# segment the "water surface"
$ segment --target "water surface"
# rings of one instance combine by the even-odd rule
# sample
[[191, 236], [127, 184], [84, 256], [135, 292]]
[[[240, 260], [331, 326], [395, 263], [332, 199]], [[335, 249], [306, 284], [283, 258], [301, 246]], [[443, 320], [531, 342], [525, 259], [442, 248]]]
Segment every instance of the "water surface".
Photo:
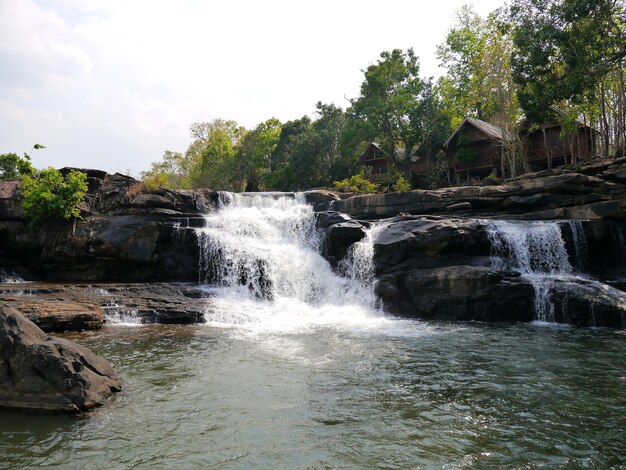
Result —
[[108, 405], [85, 417], [37, 416], [0, 412], [0, 468], [471, 468], [622, 468], [626, 461], [626, 338], [622, 332], [529, 325], [503, 325], [419, 322], [381, 319], [377, 324], [318, 326], [286, 331], [256, 331], [205, 326], [117, 326], [69, 336], [109, 359], [124, 381], [125, 390]]

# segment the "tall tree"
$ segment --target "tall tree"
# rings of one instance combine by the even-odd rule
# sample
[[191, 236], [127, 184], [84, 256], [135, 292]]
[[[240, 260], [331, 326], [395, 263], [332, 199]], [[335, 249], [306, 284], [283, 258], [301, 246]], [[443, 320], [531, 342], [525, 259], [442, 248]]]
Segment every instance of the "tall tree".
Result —
[[[516, 48], [513, 52], [512, 60], [515, 80], [519, 86], [519, 96], [521, 104], [529, 117], [538, 123], [545, 119], [551, 105], [563, 102], [589, 107], [590, 102], [595, 100], [602, 116], [599, 124], [609, 133], [609, 108], [607, 88], [613, 86], [617, 95], [613, 106], [621, 109], [621, 116], [616, 117], [618, 122], [624, 121], [624, 70], [626, 55], [626, 6], [622, 0], [514, 0], [508, 9], [508, 17], [513, 29], [513, 35]], [[619, 139], [623, 140], [623, 125]], [[613, 84], [606, 83], [607, 79], [613, 79]]]
[[446, 109], [451, 116], [453, 125], [458, 126], [465, 117], [474, 117], [499, 126], [502, 130], [502, 139], [501, 168], [512, 176], [525, 167], [525, 159], [522, 154], [521, 142], [514, 138], [516, 134], [516, 124], [520, 117], [520, 109], [517, 97], [517, 88], [513, 79], [510, 59], [514, 46], [506, 24], [494, 13], [483, 19], [470, 7], [466, 6], [459, 10], [457, 24], [449, 31], [444, 44], [438, 46], [438, 55], [441, 65], [447, 68], [447, 73], [439, 80], [438, 89]]
[[365, 78], [361, 86], [360, 96], [352, 100], [348, 112], [351, 122], [349, 128], [357, 128], [359, 134], [380, 142], [391, 157], [396, 158], [396, 148], [402, 148], [401, 164], [409, 165], [414, 151], [425, 142], [431, 129], [429, 122], [431, 118], [430, 112], [434, 109], [435, 98], [431, 79], [422, 79], [419, 75], [419, 60], [412, 49], [408, 49], [406, 53], [396, 48], [391, 52], [383, 52], [377, 63], [368, 67], [364, 72]]
[[282, 125], [278, 119], [272, 118], [260, 124], [253, 130], [244, 135], [238, 145], [235, 157], [236, 165], [243, 180], [243, 186], [246, 191], [257, 191], [267, 189], [266, 184], [267, 179], [272, 172], [272, 154], [278, 143]]
[[206, 187], [237, 190], [239, 179], [236, 174], [235, 163], [234, 159], [236, 146], [245, 133], [245, 129], [232, 120], [216, 119], [210, 122], [193, 123], [190, 129], [193, 140], [184, 156], [193, 162], [192, 183], [193, 187]]

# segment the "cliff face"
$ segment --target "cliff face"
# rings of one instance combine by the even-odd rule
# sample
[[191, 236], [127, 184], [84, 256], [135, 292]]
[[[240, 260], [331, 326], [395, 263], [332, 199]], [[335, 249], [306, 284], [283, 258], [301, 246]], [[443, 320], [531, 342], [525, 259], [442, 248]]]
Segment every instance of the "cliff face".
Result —
[[191, 227], [202, 223], [202, 214], [215, 209], [218, 193], [208, 190], [180, 191], [160, 190], [154, 193], [144, 193], [141, 184], [132, 178], [117, 174], [109, 176], [100, 172], [89, 171], [90, 190], [82, 209], [83, 218], [76, 221], [49, 221], [31, 228], [19, 206], [19, 189], [16, 181], [0, 181], [0, 270], [9, 270], [30, 279], [65, 281], [148, 281], [163, 280], [192, 281], [197, 279], [197, 252], [195, 237], [189, 234]]

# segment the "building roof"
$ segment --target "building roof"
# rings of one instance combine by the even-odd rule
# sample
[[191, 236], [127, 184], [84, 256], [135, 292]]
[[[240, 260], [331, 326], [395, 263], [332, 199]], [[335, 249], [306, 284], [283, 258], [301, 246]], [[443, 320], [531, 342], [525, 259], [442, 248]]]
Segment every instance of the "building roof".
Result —
[[502, 141], [503, 134], [507, 140], [513, 139], [513, 135], [509, 132], [502, 129], [502, 128], [484, 121], [474, 118], [466, 117], [444, 144], [446, 148], [458, 134], [464, 126], [469, 125], [473, 126], [486, 136], [489, 139]]
[[[379, 144], [374, 142], [370, 142], [365, 150], [359, 159], [358, 163], [361, 164], [367, 161], [371, 161], [383, 159], [386, 160], [391, 160], [396, 163], [402, 161], [405, 156], [403, 148], [395, 148], [395, 159], [389, 159], [388, 154], [385, 150], [383, 150]], [[411, 162], [417, 161], [418, 157], [414, 152], [411, 156]]]

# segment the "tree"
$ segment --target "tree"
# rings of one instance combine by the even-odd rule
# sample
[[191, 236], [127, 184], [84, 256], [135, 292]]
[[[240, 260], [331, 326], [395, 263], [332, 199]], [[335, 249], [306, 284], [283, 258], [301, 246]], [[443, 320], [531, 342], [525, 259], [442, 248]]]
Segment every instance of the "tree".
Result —
[[[0, 179], [16, 179], [21, 177], [21, 176], [33, 174], [35, 170], [30, 162], [31, 158], [30, 154], [24, 153], [24, 158], [20, 157], [15, 153], [6, 153], [4, 154], [0, 154]], [[33, 150], [45, 149], [46, 147], [40, 144], [35, 144], [30, 153], [32, 154]]]
[[235, 147], [246, 132], [244, 128], [238, 125], [235, 121], [229, 120], [216, 119], [210, 122], [194, 123], [190, 129], [193, 140], [184, 156], [191, 161], [193, 166], [191, 180], [193, 187], [208, 187], [227, 190], [238, 190], [238, 176], [236, 172], [234, 159], [235, 153]]
[[71, 171], [64, 176], [57, 170], [51, 168], [37, 171], [32, 175], [25, 176], [22, 181], [22, 207], [31, 220], [31, 225], [46, 219], [53, 219], [58, 218], [67, 219], [80, 217], [80, 205], [87, 191], [87, 175], [79, 171]]
[[568, 108], [577, 107], [579, 112], [598, 116], [597, 123], [603, 136], [603, 153], [608, 153], [610, 145], [617, 147], [624, 145], [626, 121], [626, 86], [624, 70], [626, 57], [626, 7], [622, 0], [514, 0], [508, 11], [508, 19], [511, 25], [516, 48], [512, 54], [513, 76], [518, 85], [520, 103], [532, 122], [541, 122], [546, 119], [552, 105], [559, 104]]
[[0, 154], [0, 179], [16, 179], [20, 177], [20, 171], [19, 166], [22, 159], [15, 153], [6, 153], [4, 154]]
[[428, 141], [438, 126], [433, 126], [433, 117], [440, 112], [431, 79], [422, 79], [419, 75], [419, 60], [412, 49], [408, 49], [406, 53], [396, 48], [391, 52], [383, 52], [377, 64], [369, 66], [365, 73], [365, 79], [362, 84], [360, 97], [352, 100], [348, 113], [352, 122], [347, 126], [353, 134], [358, 134], [372, 140], [378, 140], [392, 158], [396, 158], [396, 148], [402, 148], [402, 154], [399, 160], [407, 169], [410, 164], [413, 153]]
[[260, 124], [253, 130], [245, 134], [238, 144], [235, 159], [239, 174], [243, 177], [242, 185], [246, 191], [255, 191], [266, 189], [266, 184], [272, 172], [272, 154], [278, 143], [281, 132], [282, 124], [278, 119], [272, 118]]
[[169, 150], [166, 150], [161, 161], [152, 163], [150, 170], [141, 174], [143, 180], [157, 183], [159, 186], [171, 189], [192, 189], [192, 180], [193, 162], [181, 153]]
[[444, 44], [438, 46], [438, 57], [442, 66], [447, 67], [447, 74], [438, 82], [438, 90], [455, 127], [459, 125], [465, 117], [473, 117], [487, 121], [502, 128], [502, 141], [507, 144], [502, 147], [501, 168], [514, 177], [526, 161], [522, 158], [520, 141], [511, 138], [516, 134], [516, 125], [520, 117], [520, 109], [517, 97], [517, 89], [513, 79], [510, 59], [514, 46], [506, 25], [496, 14], [491, 14], [484, 20], [471, 8], [466, 6], [459, 10], [457, 24], [449, 31]]

